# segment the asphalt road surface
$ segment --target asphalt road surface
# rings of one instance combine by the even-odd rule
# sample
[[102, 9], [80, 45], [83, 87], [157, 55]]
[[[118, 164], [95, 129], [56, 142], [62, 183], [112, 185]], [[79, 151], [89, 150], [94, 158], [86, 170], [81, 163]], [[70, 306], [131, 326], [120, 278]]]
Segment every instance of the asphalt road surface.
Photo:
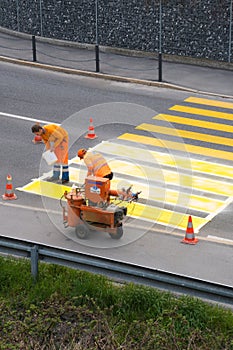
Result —
[[[1, 234], [5, 236], [16, 237], [95, 255], [99, 255], [205, 279], [229, 285], [233, 285], [232, 195], [231, 191], [233, 182], [230, 138], [232, 138], [233, 100], [197, 95], [193, 96], [186, 92], [107, 81], [61, 74], [1, 63], [1, 108], [0, 112], [1, 124], [0, 132], [1, 154], [0, 176], [2, 194], [5, 190], [6, 175], [10, 172], [18, 199], [14, 201], [0, 201]], [[99, 149], [114, 161], [117, 177], [122, 181], [131, 182], [149, 189], [149, 202], [141, 217], [134, 207], [129, 207], [133, 216], [126, 221], [122, 239], [116, 242], [104, 233], [93, 234], [86, 242], [76, 239], [72, 228], [63, 228], [60, 201], [44, 193], [42, 197], [24, 187], [32, 183], [32, 179], [38, 179], [45, 171], [49, 171], [41, 160], [43, 145], [33, 145], [30, 127], [37, 120], [44, 123], [56, 123], [64, 125], [69, 131], [71, 140], [70, 159], [75, 159], [77, 149], [81, 146]], [[199, 225], [198, 236], [199, 242], [193, 246], [180, 243], [185, 234], [185, 228], [174, 225], [173, 221], [174, 212], [178, 215], [193, 215], [193, 222]], [[170, 163], [163, 164], [156, 158], [151, 160], [151, 151], [161, 156], [163, 145], [176, 162], [182, 156], [178, 171], [180, 178], [177, 185]], [[93, 140], [85, 139], [90, 116], [94, 121], [97, 138]], [[146, 215], [148, 206], [160, 209], [155, 221]], [[154, 198], [159, 192], [156, 181], [166, 183], [166, 197], [164, 192], [158, 195], [163, 199]], [[172, 126], [171, 115], [176, 118], [181, 116], [186, 119], [172, 127], [172, 134], [168, 129]], [[216, 139], [210, 139], [210, 134], [201, 129], [201, 121], [209, 123], [208, 128]], [[149, 137], [162, 141], [162, 145], [143, 143]], [[187, 126], [190, 119], [199, 121], [199, 126]], [[143, 165], [143, 171], [147, 171], [143, 179], [138, 170], [138, 165]], [[159, 115], [167, 116], [166, 123], [161, 123], [161, 118], [152, 119]], [[164, 169], [157, 174], [159, 178], [153, 178], [154, 169]], [[170, 147], [178, 144], [180, 148], [172, 152]], [[188, 206], [187, 195], [191, 198], [192, 208]], [[210, 115], [204, 115], [203, 109], [211, 111]], [[198, 134], [182, 134], [182, 132], [198, 132]], [[166, 215], [173, 212], [172, 218], [168, 220]], [[222, 129], [217, 128], [216, 123], [223, 125]], [[207, 136], [203, 142], [201, 134]], [[212, 107], [207, 100], [213, 100]], [[178, 202], [173, 197], [178, 194]], [[161, 220], [165, 212], [166, 218]], [[135, 154], [134, 159], [128, 158]], [[81, 179], [82, 167], [79, 173]]]

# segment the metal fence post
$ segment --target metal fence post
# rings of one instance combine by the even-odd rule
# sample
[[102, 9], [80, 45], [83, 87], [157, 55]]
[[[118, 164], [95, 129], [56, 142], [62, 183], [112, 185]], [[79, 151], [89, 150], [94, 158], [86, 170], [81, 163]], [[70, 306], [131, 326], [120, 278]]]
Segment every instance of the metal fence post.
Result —
[[36, 62], [36, 40], [35, 35], [32, 35], [32, 44], [33, 58], [33, 62]]
[[158, 61], [158, 81], [161, 82], [162, 82], [162, 54], [163, 53], [159, 52]]
[[98, 35], [98, 0], [95, 0], [95, 18], [96, 40], [95, 50], [96, 64], [96, 72], [99, 72], [100, 71], [99, 62], [99, 52]]
[[95, 45], [96, 60], [96, 72], [99, 72], [100, 71], [99, 62], [100, 62], [99, 59], [99, 45]]
[[159, 47], [158, 64], [158, 81], [161, 82], [162, 82], [162, 0], [160, 0], [159, 5]]
[[38, 275], [38, 246], [36, 245], [31, 248], [31, 273], [35, 282], [36, 282]]
[[17, 27], [18, 33], [20, 31], [20, 27], [19, 16], [19, 0], [17, 0], [16, 5], [17, 19]]
[[228, 62], [231, 63], [232, 47], [232, 14], [233, 8], [232, 10], [233, 3], [232, 5], [232, 0], [231, 0], [230, 5], [230, 9], [229, 24], [229, 49], [228, 58]]
[[40, 4], [39, 2], [40, 8], [40, 23], [41, 31], [40, 36], [43, 37], [43, 21], [42, 6], [42, 0], [40, 0]]

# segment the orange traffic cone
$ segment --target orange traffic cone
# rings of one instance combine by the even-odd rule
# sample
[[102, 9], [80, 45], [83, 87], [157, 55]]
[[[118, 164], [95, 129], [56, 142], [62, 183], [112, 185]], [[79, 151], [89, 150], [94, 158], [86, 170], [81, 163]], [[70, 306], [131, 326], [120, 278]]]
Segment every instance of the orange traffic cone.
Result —
[[39, 135], [35, 135], [34, 139], [32, 141], [34, 144], [43, 143], [42, 137]]
[[197, 240], [199, 239], [195, 238], [191, 215], [190, 215], [188, 219], [188, 224], [187, 226], [185, 238], [180, 242], [182, 243], [191, 244], [195, 244], [199, 241]]
[[11, 175], [8, 174], [6, 180], [6, 190], [4, 195], [2, 195], [2, 198], [5, 200], [10, 200], [17, 199], [17, 197], [14, 193], [12, 183], [12, 179]]
[[92, 118], [90, 118], [90, 124], [88, 130], [88, 134], [84, 137], [89, 139], [93, 139], [97, 138], [97, 135], [95, 133], [94, 129], [93, 122]]

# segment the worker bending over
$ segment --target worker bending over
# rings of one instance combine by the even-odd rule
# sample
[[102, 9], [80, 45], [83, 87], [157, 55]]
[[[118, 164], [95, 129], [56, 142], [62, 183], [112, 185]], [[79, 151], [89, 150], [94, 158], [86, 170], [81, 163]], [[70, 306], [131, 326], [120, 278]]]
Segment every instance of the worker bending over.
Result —
[[47, 180], [51, 181], [55, 181], [59, 180], [60, 176], [61, 169], [62, 167], [62, 184], [69, 182], [69, 172], [68, 159], [69, 139], [68, 134], [66, 130], [60, 126], [54, 124], [44, 125], [43, 127], [37, 124], [36, 124], [31, 127], [33, 133], [42, 137], [42, 139], [45, 144], [46, 150], [54, 151], [55, 155], [56, 153], [57, 161], [53, 167], [53, 176]]
[[112, 181], [113, 175], [113, 174], [105, 158], [99, 153], [93, 153], [90, 151], [85, 150], [87, 149], [79, 149], [77, 154], [80, 159], [83, 159], [88, 169], [87, 176], [92, 175], [99, 177], [106, 178], [107, 178]]

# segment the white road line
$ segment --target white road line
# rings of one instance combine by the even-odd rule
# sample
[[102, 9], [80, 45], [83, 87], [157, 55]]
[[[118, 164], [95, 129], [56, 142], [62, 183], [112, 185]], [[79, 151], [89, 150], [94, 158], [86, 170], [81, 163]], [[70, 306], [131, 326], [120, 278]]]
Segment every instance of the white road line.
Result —
[[49, 210], [44, 208], [35, 207], [23, 205], [15, 204], [7, 202], [0, 202], [0, 205], [14, 208], [24, 209], [34, 211], [40, 211], [40, 212], [56, 214], [62, 215], [62, 211]]
[[[19, 119], [29, 121], [38, 122], [44, 124], [50, 124], [51, 122], [51, 121], [40, 120], [38, 119], [22, 116], [12, 114], [1, 112], [0, 111], [0, 116], [3, 116], [11, 118]], [[55, 123], [53, 121], [53, 124], [59, 125], [61, 124]]]
[[212, 240], [210, 241], [215, 241], [229, 244], [233, 244], [233, 240], [220, 237], [216, 236], [208, 235], [207, 238], [208, 239]]

